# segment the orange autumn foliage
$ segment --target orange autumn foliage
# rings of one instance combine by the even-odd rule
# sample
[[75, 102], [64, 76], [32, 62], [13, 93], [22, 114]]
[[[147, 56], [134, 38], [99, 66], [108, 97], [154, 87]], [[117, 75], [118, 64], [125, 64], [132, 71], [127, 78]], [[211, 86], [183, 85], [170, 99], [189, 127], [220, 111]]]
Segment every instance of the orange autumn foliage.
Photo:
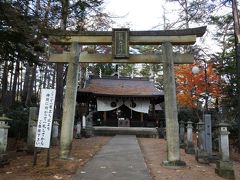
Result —
[[[208, 96], [212, 97], [213, 98], [219, 97], [221, 93], [221, 89], [219, 84], [220, 80], [220, 76], [215, 73], [217, 72], [215, 72], [212, 64], [208, 64], [206, 73], [205, 77], [205, 72], [204, 68], [200, 68], [200, 71], [196, 74], [192, 74], [192, 69], [194, 66], [198, 66], [199, 65], [192, 64], [188, 64], [186, 65], [180, 65], [175, 67], [176, 78], [177, 92], [177, 98], [178, 104], [182, 106], [183, 107], [196, 108], [197, 104], [197, 101], [203, 93], [204, 95], [207, 90]], [[205, 78], [206, 76], [207, 78], [207, 84]]]

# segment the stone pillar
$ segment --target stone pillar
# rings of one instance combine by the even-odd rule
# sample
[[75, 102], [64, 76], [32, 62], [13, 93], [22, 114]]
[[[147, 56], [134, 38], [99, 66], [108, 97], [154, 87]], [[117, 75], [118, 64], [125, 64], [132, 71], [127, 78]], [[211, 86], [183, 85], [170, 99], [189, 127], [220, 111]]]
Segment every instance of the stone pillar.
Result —
[[176, 100], [176, 88], [175, 81], [174, 64], [173, 59], [172, 44], [168, 42], [164, 42], [162, 46], [163, 56], [162, 54], [163, 59], [163, 63], [164, 91], [164, 95], [165, 111], [166, 127], [167, 149], [167, 160], [163, 162], [163, 165], [167, 167], [168, 166], [186, 166], [185, 162], [181, 161], [180, 160], [180, 156], [179, 137], [179, 133], [178, 116]]
[[193, 134], [192, 133], [193, 126], [191, 125], [194, 124], [190, 121], [188, 121], [187, 124], [187, 140], [185, 148], [185, 152], [188, 154], [195, 154], [195, 151], [192, 139]]
[[81, 137], [81, 123], [82, 122], [78, 121], [76, 127], [76, 137], [74, 138], [80, 139]]
[[93, 112], [89, 112], [89, 113], [86, 118], [86, 127], [85, 132], [86, 130], [85, 135], [85, 137], [89, 138], [87, 137], [92, 137], [94, 135], [93, 130], [93, 120], [92, 122], [93, 116]]
[[9, 163], [8, 158], [6, 151], [7, 145], [8, 133], [8, 129], [11, 127], [8, 125], [8, 121], [10, 120], [12, 120], [4, 115], [6, 114], [3, 114], [0, 118], [0, 167], [2, 167], [7, 164]]
[[212, 159], [212, 129], [211, 114], [204, 114], [205, 131], [205, 147], [208, 154], [208, 158], [211, 159]]
[[184, 148], [185, 147], [184, 138], [185, 134], [185, 130], [184, 121], [180, 121], [180, 125], [178, 126], [180, 126], [179, 131], [180, 147], [180, 148]]
[[58, 120], [55, 120], [53, 123], [52, 130], [51, 145], [56, 146], [58, 145], [59, 129], [59, 125]]
[[69, 156], [71, 148], [73, 137], [74, 120], [75, 116], [76, 99], [77, 91], [78, 80], [79, 68], [79, 62], [80, 48], [78, 44], [79, 43], [72, 43], [71, 47], [71, 51], [74, 55], [74, 57], [68, 66], [67, 78], [66, 87], [66, 91], [64, 99], [63, 108], [63, 113], [61, 130], [60, 143], [60, 158], [63, 159], [67, 159]]
[[198, 162], [203, 163], [209, 163], [208, 154], [206, 151], [205, 142], [205, 125], [203, 121], [199, 121], [197, 124], [198, 132], [197, 143], [197, 147], [195, 157]]
[[36, 107], [30, 107], [29, 110], [28, 128], [27, 147], [27, 151], [29, 154], [33, 154], [34, 153], [35, 141], [37, 125], [38, 117], [38, 108]]
[[206, 150], [205, 135], [205, 123], [203, 121], [199, 121], [197, 124], [198, 132], [198, 140], [197, 138], [198, 142], [197, 142], [198, 144], [197, 145], [198, 149], [205, 150]]
[[216, 167], [215, 171], [219, 176], [230, 179], [234, 179], [235, 178], [234, 174], [233, 165], [231, 161], [229, 159], [229, 136], [228, 138], [229, 133], [227, 129], [228, 124], [224, 123], [220, 123], [219, 126], [219, 132], [220, 136], [219, 141], [219, 147], [220, 147], [219, 151], [221, 155], [221, 159], [216, 163]]

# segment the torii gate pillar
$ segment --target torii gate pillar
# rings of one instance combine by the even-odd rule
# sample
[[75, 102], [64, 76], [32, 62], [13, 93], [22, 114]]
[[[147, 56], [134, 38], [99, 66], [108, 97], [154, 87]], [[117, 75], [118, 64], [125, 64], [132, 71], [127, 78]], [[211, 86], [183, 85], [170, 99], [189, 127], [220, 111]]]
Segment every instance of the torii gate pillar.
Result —
[[165, 42], [162, 46], [163, 56], [163, 65], [164, 91], [165, 113], [166, 125], [167, 147], [168, 151], [167, 152], [167, 161], [164, 161], [163, 164], [165, 166], [186, 166], [185, 162], [181, 161], [180, 160], [180, 154], [179, 137], [179, 133], [178, 116], [176, 98], [176, 86], [175, 82], [174, 63], [173, 57], [172, 44], [169, 42]]
[[63, 104], [63, 113], [61, 130], [60, 145], [60, 153], [59, 155], [61, 159], [65, 159], [69, 158], [73, 137], [73, 133], [74, 121], [76, 102], [77, 88], [78, 83], [79, 63], [79, 59], [80, 51], [79, 44], [77, 43], [72, 43], [71, 48], [71, 52], [72, 52], [74, 56], [70, 60], [67, 74], [66, 91]]

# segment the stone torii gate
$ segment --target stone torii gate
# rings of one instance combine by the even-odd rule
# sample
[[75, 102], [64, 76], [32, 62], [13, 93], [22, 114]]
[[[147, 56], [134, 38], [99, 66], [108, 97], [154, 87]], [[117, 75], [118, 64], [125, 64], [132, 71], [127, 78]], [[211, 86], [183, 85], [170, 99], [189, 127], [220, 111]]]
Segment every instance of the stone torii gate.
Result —
[[[130, 30], [125, 28], [119, 29], [114, 29], [111, 31], [66, 32], [65, 34], [55, 34], [50, 37], [50, 44], [66, 44], [71, 45], [70, 52], [66, 52], [61, 54], [51, 54], [50, 57], [49, 62], [56, 63], [68, 63], [69, 65], [67, 74], [66, 91], [63, 106], [63, 114], [60, 141], [60, 158], [67, 159], [69, 155], [73, 137], [73, 131], [75, 110], [79, 67], [79, 63], [163, 63], [164, 81], [165, 111], [167, 146], [167, 161], [164, 161], [164, 165], [169, 166], [176, 166], [186, 164], [180, 159], [179, 136], [179, 129], [177, 113], [176, 92], [174, 68], [174, 64], [182, 64], [193, 63], [193, 55], [187, 54], [179, 54], [173, 53], [172, 46], [175, 45], [191, 45], [195, 43], [197, 37], [202, 37], [206, 30], [206, 27], [201, 27], [192, 29], [178, 30], [152, 31], [128, 31]], [[129, 45], [162, 45], [162, 54], [134, 55], [129, 55]], [[80, 45], [112, 45], [112, 54], [87, 54], [86, 52], [80, 53]]]

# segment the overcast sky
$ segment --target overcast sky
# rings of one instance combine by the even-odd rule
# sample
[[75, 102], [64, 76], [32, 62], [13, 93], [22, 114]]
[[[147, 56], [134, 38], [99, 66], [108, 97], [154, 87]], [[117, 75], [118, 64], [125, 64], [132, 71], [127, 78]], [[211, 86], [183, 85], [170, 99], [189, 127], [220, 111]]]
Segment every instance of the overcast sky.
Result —
[[[126, 28], [126, 22], [130, 23], [130, 26], [131, 30], [150, 30], [154, 28], [159, 30], [163, 29], [163, 13], [165, 7], [166, 19], [167, 19], [172, 23], [176, 21], [178, 17], [178, 12], [177, 14], [176, 10], [179, 9], [179, 4], [176, 2], [170, 2], [166, 0], [104, 0], [105, 11], [108, 13], [112, 14], [114, 16], [118, 16], [123, 18], [115, 18], [114, 21], [116, 21], [118, 26], [125, 26]], [[222, 15], [232, 9], [230, 8], [222, 8], [215, 12], [215, 14]], [[161, 25], [159, 26], [156, 28], [157, 25]]]
[[[178, 3], [174, 2], [166, 2], [166, 0], [105, 0], [105, 11], [110, 14], [114, 16], [120, 16], [118, 17], [125, 16], [121, 18], [114, 18], [113, 20], [118, 23], [115, 25], [117, 28], [122, 27], [128, 27], [132, 30], [163, 30], [163, 14], [164, 8], [167, 15], [166, 19], [169, 19], [170, 23], [174, 22], [178, 19], [176, 10], [178, 7]], [[215, 43], [212, 39], [210, 35], [206, 33], [204, 38], [197, 38], [197, 42], [203, 45], [200, 39], [205, 40], [204, 46], [210, 49], [214, 49], [215, 52], [219, 50]], [[209, 31], [214, 31], [213, 27], [208, 26]], [[218, 13], [226, 11], [221, 9]], [[129, 22], [129, 26], [125, 25]], [[199, 25], [194, 26], [196, 27]]]
[[145, 1], [141, 0], [105, 0], [105, 2], [106, 12], [110, 12], [112, 15], [117, 16], [125, 16], [122, 18], [118, 18], [114, 19], [116, 22], [123, 26], [128, 22], [130, 23], [130, 29], [133, 30], [150, 30], [154, 27], [159, 24], [163, 24], [162, 20], [163, 14], [163, 5], [165, 4], [165, 8], [168, 7], [168, 10], [172, 5], [173, 7], [173, 3], [167, 3], [166, 5], [165, 0], [149, 0]]

